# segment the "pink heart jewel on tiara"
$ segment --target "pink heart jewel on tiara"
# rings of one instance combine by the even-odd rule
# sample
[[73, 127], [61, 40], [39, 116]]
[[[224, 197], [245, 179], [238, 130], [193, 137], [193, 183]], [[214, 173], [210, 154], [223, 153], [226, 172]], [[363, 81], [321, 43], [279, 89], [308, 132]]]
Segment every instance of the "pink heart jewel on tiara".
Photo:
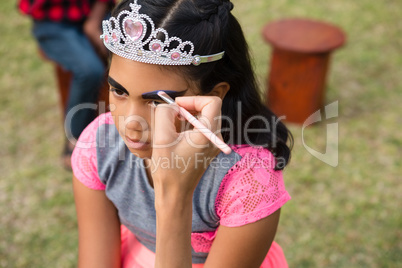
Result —
[[141, 22], [139, 21], [134, 21], [130, 19], [127, 19], [124, 23], [124, 25], [125, 31], [132, 41], [136, 41], [142, 36], [143, 30], [143, 26]]

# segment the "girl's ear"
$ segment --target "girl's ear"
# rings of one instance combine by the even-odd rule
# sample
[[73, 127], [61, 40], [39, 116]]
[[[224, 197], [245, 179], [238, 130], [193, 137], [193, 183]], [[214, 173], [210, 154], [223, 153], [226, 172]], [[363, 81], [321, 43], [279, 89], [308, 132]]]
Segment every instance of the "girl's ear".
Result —
[[215, 87], [206, 95], [209, 96], [217, 96], [221, 98], [223, 100], [225, 96], [229, 90], [230, 89], [230, 85], [226, 82], [222, 82], [215, 85]]

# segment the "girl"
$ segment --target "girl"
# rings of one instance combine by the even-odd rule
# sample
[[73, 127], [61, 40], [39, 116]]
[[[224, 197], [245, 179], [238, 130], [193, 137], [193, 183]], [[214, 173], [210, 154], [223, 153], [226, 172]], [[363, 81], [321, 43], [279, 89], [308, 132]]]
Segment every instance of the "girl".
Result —
[[[116, 8], [111, 19], [103, 22], [103, 42], [112, 53], [109, 75], [111, 112], [100, 116], [87, 127], [80, 137], [72, 158], [74, 176], [73, 181], [79, 229], [79, 267], [288, 267], [280, 247], [274, 241], [281, 206], [290, 199], [283, 182], [282, 170], [290, 159], [290, 149], [285, 143], [293, 141], [286, 127], [261, 103], [246, 44], [240, 25], [230, 12], [233, 6], [229, 1], [215, 0], [130, 0], [121, 2]], [[231, 146], [232, 152], [228, 154], [221, 153], [199, 130], [193, 128], [179, 115], [178, 106], [165, 104], [156, 93], [162, 89], [182, 107], [196, 115], [209, 129]]]

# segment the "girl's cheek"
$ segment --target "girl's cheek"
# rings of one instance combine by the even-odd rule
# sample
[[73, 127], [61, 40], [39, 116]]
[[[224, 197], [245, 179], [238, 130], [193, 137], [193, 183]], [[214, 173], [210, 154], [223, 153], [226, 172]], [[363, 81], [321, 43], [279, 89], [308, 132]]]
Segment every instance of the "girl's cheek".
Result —
[[114, 122], [116, 127], [120, 134], [121, 135], [124, 131], [125, 133], [125, 123], [124, 116], [122, 116], [118, 108], [114, 103], [110, 104], [110, 109], [112, 116]]

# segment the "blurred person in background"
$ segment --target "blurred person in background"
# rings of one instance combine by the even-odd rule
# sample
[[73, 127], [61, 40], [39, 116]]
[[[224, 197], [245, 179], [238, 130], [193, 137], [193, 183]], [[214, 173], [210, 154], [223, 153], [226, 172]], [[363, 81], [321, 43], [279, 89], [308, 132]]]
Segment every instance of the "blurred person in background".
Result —
[[96, 116], [96, 109], [78, 109], [80, 104], [96, 103], [100, 89], [104, 80], [108, 51], [103, 45], [99, 37], [101, 33], [101, 21], [108, 16], [116, 1], [114, 0], [19, 0], [18, 7], [21, 12], [31, 17], [33, 21], [33, 35], [45, 56], [59, 65], [64, 69], [72, 73], [72, 79], [69, 90], [69, 94], [64, 117], [71, 111], [73, 115], [70, 124], [65, 124], [67, 137], [62, 157], [64, 167], [71, 170], [71, 153], [74, 148], [74, 144], [84, 129]]

